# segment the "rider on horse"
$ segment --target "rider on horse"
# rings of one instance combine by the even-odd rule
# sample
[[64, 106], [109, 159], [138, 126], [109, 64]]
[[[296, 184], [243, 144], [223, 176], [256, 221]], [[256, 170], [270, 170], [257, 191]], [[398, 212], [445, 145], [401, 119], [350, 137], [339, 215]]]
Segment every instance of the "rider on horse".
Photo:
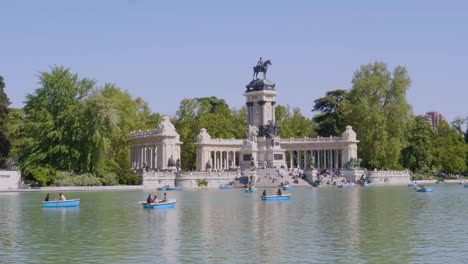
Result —
[[257, 61], [257, 66], [262, 67], [263, 67], [263, 61], [261, 56], [258, 62]]

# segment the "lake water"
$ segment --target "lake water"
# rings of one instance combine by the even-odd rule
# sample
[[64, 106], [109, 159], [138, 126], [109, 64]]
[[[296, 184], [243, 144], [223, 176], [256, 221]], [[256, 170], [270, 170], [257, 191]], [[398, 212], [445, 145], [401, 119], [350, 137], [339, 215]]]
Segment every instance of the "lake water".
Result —
[[417, 193], [410, 187], [385, 187], [340, 189], [334, 188], [293, 188], [291, 201], [260, 201], [260, 193], [245, 193], [241, 190], [187, 190], [168, 193], [170, 199], [177, 199], [176, 208], [163, 210], [142, 209], [137, 202], [146, 199], [148, 192], [136, 191], [102, 192], [66, 192], [67, 198], [81, 198], [80, 208], [47, 209], [40, 206], [45, 193], [0, 193], [0, 263], [238, 263], [466, 263], [468, 244], [468, 232], [464, 225], [468, 219], [468, 188], [454, 184], [437, 186], [432, 193]]

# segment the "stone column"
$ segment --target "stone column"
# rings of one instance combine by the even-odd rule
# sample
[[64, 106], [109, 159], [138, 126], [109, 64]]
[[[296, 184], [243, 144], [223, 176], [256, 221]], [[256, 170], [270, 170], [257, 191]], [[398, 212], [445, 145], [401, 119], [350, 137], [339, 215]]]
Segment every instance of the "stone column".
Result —
[[214, 151], [214, 156], [213, 169], [216, 170], [217, 168], [217, 151]]
[[137, 147], [137, 168], [140, 169], [141, 169], [141, 162], [142, 150], [140, 145], [138, 146]]
[[225, 171], [226, 167], [226, 165], [227, 161], [226, 163], [227, 154], [226, 156], [227, 152], [226, 151], [222, 151], [222, 164], [223, 162], [222, 166], [222, 170], [223, 168]]
[[272, 115], [272, 119], [274, 123], [276, 119], [275, 118], [275, 110], [274, 106], [276, 103], [277, 102], [273, 101], [271, 103]]
[[260, 123], [261, 125], [265, 125], [266, 124], [264, 115], [265, 113], [264, 109], [265, 107], [266, 101], [259, 101], [258, 104], [259, 102], [260, 112]]
[[249, 125], [253, 123], [253, 119], [252, 121], [253, 115], [253, 102], [248, 102], [246, 103], [247, 107], [247, 122], [248, 120], [247, 124]]
[[233, 151], [233, 164], [232, 165], [234, 169], [236, 166], [236, 151]]
[[336, 148], [334, 151], [334, 168], [337, 169], [338, 169], [338, 151]]
[[297, 163], [298, 163], [297, 165], [299, 169], [301, 168], [302, 164], [301, 160], [302, 158], [302, 154], [301, 152], [303, 151], [299, 150], [298, 149], [297, 156]]
[[307, 154], [308, 150], [305, 150], [304, 153], [304, 161], [303, 159], [304, 163], [303, 161], [304, 166], [304, 170], [308, 169], [309, 165], [307, 164], [309, 163], [307, 159], [308, 153]]
[[293, 152], [295, 151], [290, 151], [290, 168], [291, 170], [294, 166], [294, 156]]
[[320, 168], [323, 169], [323, 150], [319, 150], [318, 156], [319, 154], [319, 160]]

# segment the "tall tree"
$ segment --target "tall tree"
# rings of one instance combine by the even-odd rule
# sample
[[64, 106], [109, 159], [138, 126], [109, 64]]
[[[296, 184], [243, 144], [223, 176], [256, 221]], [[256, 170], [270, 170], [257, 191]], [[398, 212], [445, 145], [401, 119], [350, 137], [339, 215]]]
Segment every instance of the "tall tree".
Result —
[[462, 135], [463, 134], [463, 130], [462, 128], [465, 123], [465, 119], [464, 119], [460, 117], [456, 117], [451, 123], [452, 128], [454, 128], [457, 132], [458, 133]]
[[99, 144], [95, 143], [90, 143], [95, 147], [92, 151], [105, 159], [95, 157], [96, 170], [102, 170], [109, 171], [117, 174], [120, 184], [137, 184], [135, 175], [130, 170], [129, 134], [133, 131], [155, 129], [161, 120], [161, 116], [156, 113], [151, 113], [147, 103], [140, 98], [133, 99], [127, 91], [123, 91], [113, 84], [105, 84], [104, 86], [95, 90], [86, 103], [87, 112], [97, 117], [87, 120], [88, 124], [94, 124], [95, 130], [90, 132], [88, 140], [94, 141], [100, 139]]
[[6, 94], [4, 90], [5, 88], [5, 84], [4, 80], [2, 76], [0, 76], [0, 166], [3, 167], [10, 150], [11, 145], [8, 136], [7, 138], [8, 130], [8, 117], [10, 101]]
[[406, 100], [406, 94], [411, 82], [409, 77], [405, 68], [401, 66], [396, 67], [392, 75], [385, 64], [377, 62], [369, 65], [362, 66], [359, 70], [354, 73], [353, 86], [349, 95], [349, 100], [345, 101], [343, 105], [345, 123], [351, 125], [356, 132], [360, 141], [358, 153], [368, 168], [388, 168], [397, 169], [401, 168], [399, 161], [401, 151], [405, 146], [405, 134], [411, 115], [411, 107]]
[[413, 172], [428, 172], [431, 168], [432, 160], [433, 142], [434, 132], [429, 123], [425, 122], [422, 116], [416, 116], [410, 127], [408, 135], [408, 144], [402, 151], [401, 162], [404, 167], [409, 169]]
[[23, 166], [42, 166], [49, 165], [56, 169], [71, 171], [87, 167], [79, 162], [83, 160], [80, 158], [79, 143], [83, 136], [80, 132], [83, 131], [80, 126], [84, 108], [84, 101], [89, 95], [93, 88], [95, 81], [87, 78], [80, 79], [77, 74], [72, 74], [68, 68], [54, 66], [50, 72], [42, 72], [39, 77], [41, 87], [35, 90], [34, 94], [28, 94], [24, 108], [25, 116], [25, 136], [30, 139], [25, 147], [26, 150], [22, 158], [24, 162]]
[[229, 107], [223, 99], [219, 99], [215, 97], [207, 97], [203, 98], [186, 99], [182, 100], [177, 113], [177, 118], [175, 126], [180, 136], [180, 140], [184, 143], [181, 148], [181, 164], [183, 169], [192, 169], [195, 167], [196, 137], [202, 128], [206, 129], [212, 138], [244, 138], [246, 130], [246, 109], [243, 108], [239, 110], [231, 109]]
[[323, 137], [336, 136], [342, 135], [340, 134], [344, 132], [346, 126], [343, 122], [343, 118], [342, 107], [343, 101], [347, 100], [349, 93], [347, 90], [335, 90], [331, 91], [328, 91], [325, 96], [314, 101], [315, 104], [312, 111], [318, 111], [320, 112], [313, 117], [313, 121], [317, 124], [316, 130], [318, 135]]
[[467, 170], [466, 163], [467, 147], [465, 143], [463, 138], [457, 129], [452, 128], [445, 120], [441, 120], [441, 122], [437, 125], [436, 130], [436, 134], [433, 140], [434, 144], [433, 154], [434, 158], [433, 165], [439, 170], [448, 173], [461, 173]]
[[302, 114], [299, 108], [293, 108], [291, 112], [291, 107], [287, 106], [278, 105], [275, 109], [275, 114], [279, 127], [279, 134], [281, 138], [300, 137], [312, 137], [316, 135], [314, 123], [303, 115]]

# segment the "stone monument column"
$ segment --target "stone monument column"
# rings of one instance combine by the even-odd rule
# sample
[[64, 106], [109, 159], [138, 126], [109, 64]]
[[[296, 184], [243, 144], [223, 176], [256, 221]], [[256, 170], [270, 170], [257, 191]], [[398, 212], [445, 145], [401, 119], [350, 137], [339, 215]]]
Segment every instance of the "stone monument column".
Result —
[[[281, 147], [279, 143], [278, 131], [279, 129], [275, 119], [275, 107], [277, 91], [275, 89], [275, 83], [266, 79], [258, 79], [250, 82], [246, 87], [247, 88], [244, 94], [246, 98], [247, 110], [247, 121], [248, 129], [247, 138], [241, 151], [240, 164], [242, 170], [246, 169], [248, 160], [244, 160], [249, 158], [249, 154], [253, 156], [257, 165], [261, 167], [265, 164], [271, 168], [279, 168], [282, 166], [286, 167], [285, 151]], [[251, 144], [252, 141], [256, 144]]]

